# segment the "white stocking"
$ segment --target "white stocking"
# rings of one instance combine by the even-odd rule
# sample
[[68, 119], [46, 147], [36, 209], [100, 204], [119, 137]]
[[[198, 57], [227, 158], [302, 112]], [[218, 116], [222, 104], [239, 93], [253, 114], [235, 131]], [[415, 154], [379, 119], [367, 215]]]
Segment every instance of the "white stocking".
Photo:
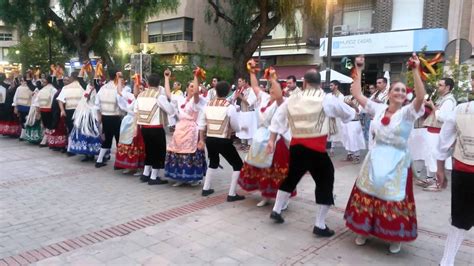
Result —
[[327, 205], [317, 204], [318, 209], [317, 209], [315, 222], [315, 226], [321, 229], [325, 229], [326, 227], [325, 221], [327, 216], [327, 214], [330, 208], [330, 205]]
[[238, 179], [240, 175], [240, 171], [233, 171], [231, 179], [231, 182], [229, 191], [228, 195], [231, 196], [235, 196], [236, 194], [236, 190]]
[[444, 252], [443, 257], [440, 263], [441, 266], [450, 266], [454, 265], [454, 263], [455, 257], [463, 241], [466, 230], [460, 229], [453, 226], [451, 226], [446, 240]]
[[275, 203], [273, 209], [273, 211], [279, 214], [280, 214], [283, 207], [289, 199], [291, 194], [287, 192], [280, 190], [278, 190], [276, 197]]

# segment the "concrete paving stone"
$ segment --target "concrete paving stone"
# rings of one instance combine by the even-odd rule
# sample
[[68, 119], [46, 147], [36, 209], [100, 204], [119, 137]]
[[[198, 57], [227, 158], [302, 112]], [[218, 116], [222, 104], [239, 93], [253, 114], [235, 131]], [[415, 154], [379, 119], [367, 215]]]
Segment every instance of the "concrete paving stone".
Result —
[[140, 250], [133, 252], [129, 253], [128, 252], [126, 256], [127, 256], [134, 260], [140, 264], [142, 264], [144, 263], [154, 256], [156, 254], [147, 249], [142, 249]]

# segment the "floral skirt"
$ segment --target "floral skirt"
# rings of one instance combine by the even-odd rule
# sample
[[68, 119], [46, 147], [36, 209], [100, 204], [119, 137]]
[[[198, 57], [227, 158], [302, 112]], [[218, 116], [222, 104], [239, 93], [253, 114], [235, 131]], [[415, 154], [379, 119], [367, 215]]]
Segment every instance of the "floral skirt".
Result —
[[166, 155], [165, 164], [165, 177], [181, 182], [193, 182], [197, 181], [202, 180], [205, 174], [207, 169], [207, 165], [205, 156], [205, 152], [202, 150], [196, 150], [196, 153], [186, 154], [181, 154], [168, 151]]
[[396, 241], [404, 242], [416, 240], [417, 235], [417, 224], [415, 203], [413, 193], [412, 172], [409, 168], [407, 177], [406, 194], [405, 199], [399, 202], [383, 200], [367, 194], [358, 189], [356, 185], [354, 186], [345, 211], [344, 218], [346, 221], [346, 226], [357, 234], [366, 235], [371, 235], [386, 241]]
[[25, 140], [31, 143], [36, 144], [40, 143], [43, 137], [43, 131], [41, 127], [41, 121], [39, 120], [35, 122], [33, 126], [26, 125], [25, 128]]
[[80, 154], [92, 156], [98, 155], [102, 145], [102, 141], [101, 140], [100, 135], [94, 136], [89, 136], [82, 134], [78, 128], [74, 127], [69, 137], [68, 152], [76, 154]]
[[133, 141], [131, 144], [127, 144], [119, 143], [117, 146], [116, 156], [114, 165], [116, 168], [129, 169], [135, 169], [140, 168], [144, 166], [145, 156], [145, 150], [143, 138], [141, 134], [141, 130], [137, 130], [137, 136], [133, 137]]
[[[286, 179], [289, 168], [289, 151], [282, 137], [276, 144], [272, 165], [268, 168], [257, 168], [244, 162], [243, 168], [241, 170], [238, 182], [242, 189], [249, 191], [259, 190], [264, 198], [275, 198], [281, 183]], [[296, 196], [296, 191], [293, 191], [292, 196]]]
[[66, 148], [68, 143], [67, 132], [65, 121], [65, 117], [61, 117], [55, 129], [51, 130], [49, 130], [47, 139], [48, 141], [48, 146], [51, 148]]
[[9, 121], [0, 121], [0, 135], [2, 135], [14, 137], [19, 137], [21, 133], [21, 127], [20, 123], [16, 118], [15, 120]]

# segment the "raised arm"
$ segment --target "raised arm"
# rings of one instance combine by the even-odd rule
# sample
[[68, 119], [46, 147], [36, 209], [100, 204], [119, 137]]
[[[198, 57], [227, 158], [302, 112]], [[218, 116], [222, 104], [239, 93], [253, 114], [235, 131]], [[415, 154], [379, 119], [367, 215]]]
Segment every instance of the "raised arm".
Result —
[[199, 81], [197, 73], [196, 72], [198, 71], [194, 71], [193, 85], [194, 89], [193, 94], [193, 100], [195, 104], [199, 103], [200, 98], [199, 97], [200, 93], [199, 92]]
[[356, 99], [363, 108], [365, 108], [367, 104], [368, 98], [363, 95], [361, 82], [362, 70], [364, 67], [365, 59], [363, 55], [356, 57], [355, 62], [355, 66], [356, 75], [353, 79], [353, 82], [351, 88], [351, 92], [352, 96]]
[[259, 69], [258, 69], [256, 61], [252, 59], [250, 59], [247, 63], [247, 68], [249, 72], [250, 80], [250, 84], [257, 98], [259, 97], [260, 89], [257, 77], [256, 76], [257, 72], [258, 74]]
[[279, 84], [277, 75], [275, 70], [271, 68], [270, 73], [269, 81], [271, 84], [271, 89], [272, 91], [271, 96], [277, 103], [279, 106], [283, 101], [283, 93], [280, 84]]
[[166, 96], [169, 100], [171, 99], [171, 95], [170, 82], [171, 71], [168, 69], [167, 68], [164, 72], [164, 77], [165, 79], [164, 84]]
[[417, 113], [420, 109], [424, 101], [424, 97], [426, 93], [424, 85], [421, 78], [419, 70], [420, 66], [420, 61], [416, 54], [414, 53], [413, 53], [411, 58], [409, 59], [414, 63], [415, 67], [412, 68], [412, 70], [414, 81], [415, 98], [413, 101], [414, 108]]

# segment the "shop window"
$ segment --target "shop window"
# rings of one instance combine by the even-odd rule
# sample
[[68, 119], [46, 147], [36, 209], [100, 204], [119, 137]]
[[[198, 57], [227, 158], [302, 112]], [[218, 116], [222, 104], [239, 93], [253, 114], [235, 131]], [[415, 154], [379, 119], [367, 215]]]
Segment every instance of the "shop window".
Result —
[[189, 18], [177, 18], [179, 19], [174, 19], [162, 21], [154, 22], [148, 24], [148, 39], [149, 43], [163, 42], [176, 41], [182, 40], [193, 41], [193, 19]]

